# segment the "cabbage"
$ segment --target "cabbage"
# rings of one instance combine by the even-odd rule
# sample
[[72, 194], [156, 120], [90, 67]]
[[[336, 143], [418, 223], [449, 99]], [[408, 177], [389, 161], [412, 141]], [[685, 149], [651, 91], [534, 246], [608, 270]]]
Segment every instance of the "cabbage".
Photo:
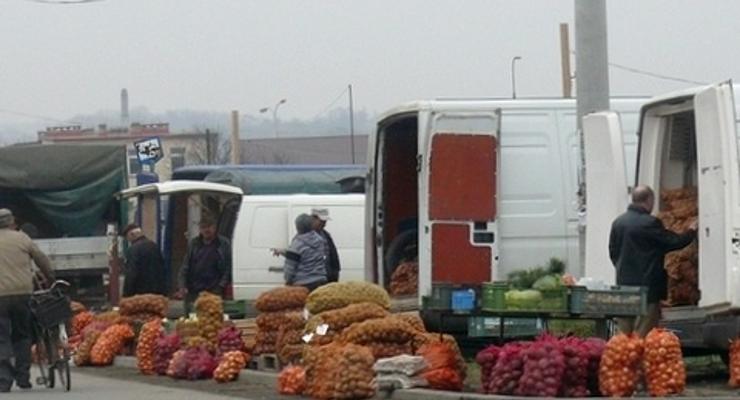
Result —
[[505, 301], [507, 308], [516, 309], [529, 309], [536, 308], [543, 298], [541, 292], [537, 290], [511, 290], [505, 293]]
[[533, 284], [532, 288], [540, 291], [545, 290], [553, 290], [557, 289], [561, 287], [561, 282], [559, 277], [555, 275], [547, 275], [539, 279]]

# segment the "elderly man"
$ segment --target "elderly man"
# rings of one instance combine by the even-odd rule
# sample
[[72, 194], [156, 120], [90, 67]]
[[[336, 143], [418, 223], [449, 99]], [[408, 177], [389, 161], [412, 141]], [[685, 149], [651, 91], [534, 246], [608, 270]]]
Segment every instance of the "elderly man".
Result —
[[14, 380], [19, 388], [26, 389], [31, 388], [30, 377], [32, 335], [31, 317], [28, 302], [33, 289], [33, 273], [31, 261], [33, 260], [48, 282], [54, 281], [49, 260], [25, 233], [12, 229], [15, 224], [11, 211], [7, 209], [0, 209], [0, 392], [9, 392]]
[[232, 262], [230, 241], [225, 237], [218, 235], [216, 222], [208, 216], [204, 216], [199, 223], [200, 235], [191, 241], [186, 257], [180, 272], [180, 280], [181, 288], [177, 297], [185, 297], [185, 313], [190, 313], [194, 302], [202, 291], [207, 291], [224, 297], [226, 287], [231, 283], [231, 274]]
[[284, 272], [285, 283], [290, 286], [302, 286], [311, 291], [327, 283], [326, 262], [326, 242], [314, 229], [313, 217], [306, 214], [301, 214], [295, 219], [296, 234], [287, 250], [281, 253], [286, 257]]
[[311, 210], [312, 217], [314, 218], [313, 228], [326, 241], [326, 257], [327, 266], [326, 264], [327, 278], [328, 282], [338, 282], [341, 268], [338, 252], [336, 246], [332, 237], [326, 229], [327, 222], [331, 220], [328, 209], [324, 208], [315, 208]]
[[648, 314], [637, 319], [622, 318], [617, 321], [622, 332], [629, 333], [635, 330], [643, 337], [658, 324], [660, 317], [660, 301], [667, 298], [667, 276], [664, 266], [664, 258], [666, 253], [680, 249], [690, 244], [696, 237], [697, 225], [695, 221], [688, 232], [680, 234], [665, 229], [661, 221], [650, 214], [654, 208], [655, 198], [653, 190], [647, 186], [637, 186], [632, 193], [632, 202], [625, 213], [618, 217], [612, 224], [609, 243], [610, 258], [616, 269], [616, 281], [618, 285], [648, 286]]
[[156, 294], [167, 295], [167, 290], [166, 277], [163, 258], [157, 244], [146, 237], [139, 226], [135, 224], [130, 224], [123, 229], [122, 234], [125, 237], [129, 244], [125, 257], [125, 279], [123, 293], [125, 297], [141, 294]]

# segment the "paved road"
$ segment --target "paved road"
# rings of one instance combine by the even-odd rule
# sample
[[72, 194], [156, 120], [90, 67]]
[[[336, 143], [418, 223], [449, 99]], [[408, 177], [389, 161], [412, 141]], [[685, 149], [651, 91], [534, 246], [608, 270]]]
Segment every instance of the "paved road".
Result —
[[[10, 394], [3, 393], [0, 397], [3, 400], [34, 400], [38, 399], [71, 400], [127, 400], [131, 399], [142, 400], [148, 399], [165, 400], [180, 400], [193, 398], [193, 391], [198, 391], [197, 400], [232, 400], [237, 396], [242, 399], [257, 400], [279, 398], [272, 388], [256, 387], [245, 382], [222, 385], [218, 385], [212, 381], [202, 382], [191, 382], [175, 381], [168, 378], [158, 377], [147, 377], [137, 376], [124, 369], [114, 368], [91, 370], [72, 369], [72, 378], [73, 388], [70, 393], [65, 393], [60, 389], [35, 388], [27, 391], [22, 391], [14, 387]], [[212, 393], [206, 393], [203, 388], [209, 388]]]

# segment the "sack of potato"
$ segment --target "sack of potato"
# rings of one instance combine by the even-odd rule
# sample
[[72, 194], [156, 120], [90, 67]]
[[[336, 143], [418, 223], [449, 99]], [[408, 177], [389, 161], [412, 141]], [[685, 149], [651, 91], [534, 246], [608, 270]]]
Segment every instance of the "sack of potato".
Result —
[[[305, 333], [315, 333], [318, 327], [325, 324], [329, 327], [325, 337], [332, 338], [354, 323], [362, 322], [371, 319], [384, 317], [389, 315], [388, 311], [384, 308], [374, 303], [357, 303], [338, 309], [323, 312], [310, 318], [306, 324]], [[314, 339], [319, 340], [324, 339], [319, 336], [315, 336], [310, 343], [314, 344]], [[318, 343], [322, 345], [327, 343]]]
[[168, 300], [165, 296], [153, 294], [142, 294], [121, 299], [119, 308], [121, 315], [127, 316], [144, 315], [157, 316], [161, 318], [165, 317], [168, 309]]
[[404, 343], [378, 342], [370, 343], [365, 345], [372, 353], [375, 359], [376, 360], [404, 355], [413, 355], [414, 351], [410, 342]]
[[304, 322], [305, 323], [300, 310], [293, 309], [291, 310], [268, 312], [263, 312], [258, 315], [256, 319], [256, 324], [259, 329], [270, 331], [277, 330], [281, 327], [287, 325], [293, 326], [297, 329], [302, 328]]
[[258, 330], [258, 331], [255, 337], [255, 345], [252, 351], [253, 355], [268, 354], [275, 353], [276, 351], [277, 336], [278, 332], [276, 331], [272, 331]]
[[396, 268], [391, 277], [390, 288], [389, 293], [390, 291], [391, 296], [412, 296], [418, 294], [418, 262], [407, 262], [402, 264], [401, 264]]
[[337, 360], [333, 378], [334, 388], [331, 399], [363, 399], [373, 397], [376, 391], [374, 380], [375, 374], [373, 367], [375, 360], [372, 353], [367, 347], [349, 344], [341, 345], [337, 352]]
[[84, 334], [84, 338], [82, 342], [78, 347], [77, 351], [73, 358], [74, 364], [79, 367], [80, 366], [85, 366], [90, 364], [90, 354], [93, 347], [103, 332], [99, 330], [91, 330]]
[[373, 319], [354, 324], [343, 331], [339, 339], [344, 342], [363, 345], [377, 342], [405, 344], [411, 342], [418, 334], [411, 325], [404, 321], [393, 317], [387, 317], [383, 318]]
[[199, 326], [200, 335], [209, 341], [215, 348], [218, 344], [218, 333], [222, 327], [223, 323], [223, 300], [218, 296], [208, 292], [201, 292], [194, 303]]
[[313, 398], [320, 399], [330, 399], [333, 394], [333, 373], [337, 367], [339, 344], [334, 343], [323, 346], [304, 346], [303, 362], [305, 367], [305, 372], [306, 386], [304, 394]]
[[424, 323], [420, 316], [416, 313], [411, 314], [408, 313], [404, 314], [393, 314], [392, 317], [396, 318], [409, 324], [413, 329], [419, 333], [427, 333]]
[[263, 293], [258, 297], [255, 303], [255, 308], [261, 312], [270, 312], [281, 311], [291, 309], [302, 309], [304, 306], [309, 293], [307, 288], [301, 287], [288, 286], [273, 289]]
[[306, 302], [306, 307], [309, 312], [313, 314], [317, 314], [325, 311], [338, 309], [353, 304], [367, 302], [376, 304], [386, 309], [390, 309], [390, 298], [387, 292], [381, 287], [375, 284], [365, 282], [352, 281], [348, 282], [338, 282], [330, 283], [319, 288], [310, 293]]
[[285, 365], [296, 364], [301, 363], [304, 351], [304, 344], [291, 344], [285, 345], [279, 349], [278, 353], [278, 357], [281, 363]]

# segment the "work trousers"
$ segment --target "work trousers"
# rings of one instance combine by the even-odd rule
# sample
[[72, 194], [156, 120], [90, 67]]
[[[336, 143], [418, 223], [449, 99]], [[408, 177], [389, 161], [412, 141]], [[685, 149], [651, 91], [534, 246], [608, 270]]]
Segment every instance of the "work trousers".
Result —
[[661, 312], [660, 303], [648, 303], [646, 315], [643, 315], [636, 318], [628, 317], [616, 318], [618, 326], [621, 333], [625, 333], [627, 334], [635, 332], [641, 337], [645, 337], [649, 332], [651, 330], [657, 326], [660, 320]]
[[9, 389], [14, 381], [19, 382], [28, 382], [30, 378], [32, 336], [31, 313], [28, 305], [29, 295], [19, 296], [0, 296], [0, 390]]

